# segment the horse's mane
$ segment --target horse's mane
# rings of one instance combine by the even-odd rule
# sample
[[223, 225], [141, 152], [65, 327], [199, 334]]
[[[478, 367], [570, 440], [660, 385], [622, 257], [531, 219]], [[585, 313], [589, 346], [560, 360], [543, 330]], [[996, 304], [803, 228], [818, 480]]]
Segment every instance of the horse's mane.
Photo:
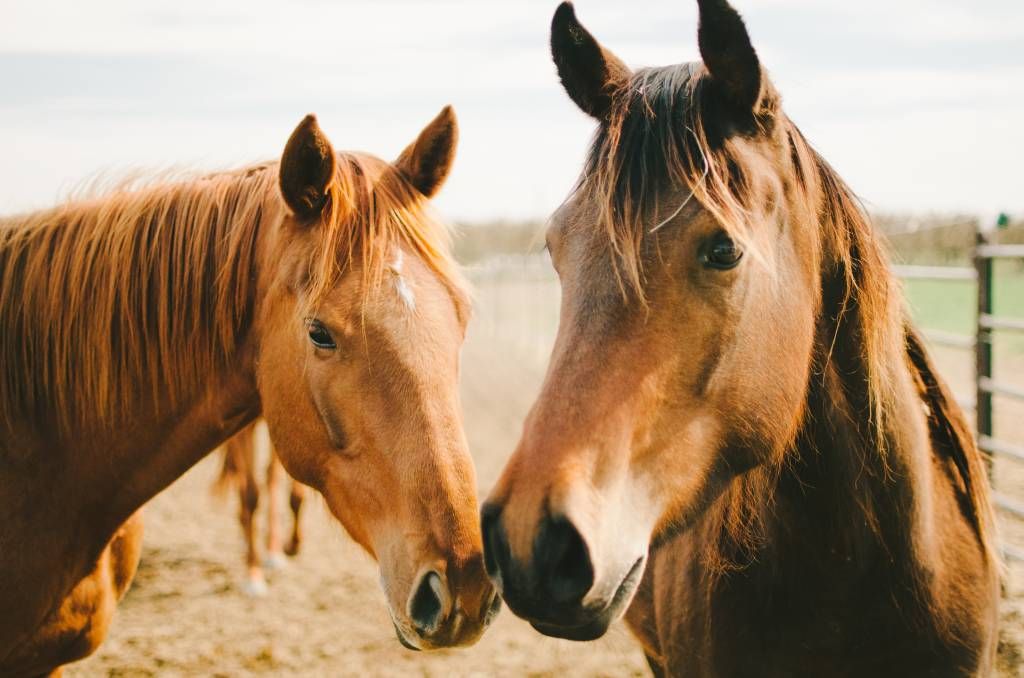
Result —
[[[257, 280], [259, 232], [285, 213], [279, 192], [277, 163], [265, 163], [211, 175], [158, 178], [140, 186], [127, 183], [101, 196], [71, 200], [55, 208], [0, 220], [0, 361], [5, 367], [0, 382], [0, 425], [51, 425], [65, 435], [79, 427], [109, 426], [144, 407], [173, 407], [194, 394], [230, 361], [252, 321]], [[343, 153], [339, 157], [318, 245], [309, 263], [307, 303], [316, 304], [341, 273], [358, 258], [365, 276], [379, 280], [390, 248], [399, 242], [413, 249], [457, 292], [462, 285], [450, 256], [447, 231], [428, 213], [426, 199], [385, 162], [365, 155]]]
[[[643, 300], [644, 240], [657, 225], [655, 219], [679, 206], [658, 204], [659, 197], [672, 187], [685, 186], [735, 239], [749, 243], [754, 228], [775, 226], [781, 220], [818, 229], [822, 275], [820, 309], [824, 359], [857, 371], [845, 376], [851, 386], [824, 385], [828, 388], [842, 388], [851, 421], [862, 422], [861, 445], [883, 475], [889, 472], [887, 442], [898, 374], [910, 365], [918, 382], [930, 385], [920, 391], [931, 416], [947, 423], [931, 427], [937, 453], [951, 455], [964, 480], [983, 547], [994, 561], [987, 481], [971, 436], [964, 433], [963, 416], [936, 379], [913, 332], [905, 327], [900, 288], [890, 272], [885, 250], [855, 194], [781, 111], [779, 95], [766, 81], [757, 113], [748, 121], [727, 128], [715, 111], [706, 70], [700, 63], [638, 70], [615, 94], [609, 117], [599, 128], [577, 188], [598, 204], [599, 216], [610, 239], [615, 269], [624, 292]], [[773, 461], [736, 479], [720, 502], [719, 525], [734, 551], [749, 551], [763, 536], [779, 473], [793, 460], [797, 434], [804, 422], [780, 422], [791, 432], [788, 445], [772, 451]], [[717, 549], [706, 557], [715, 568], [729, 567], [729, 557]], [[822, 379], [828, 365], [819, 365], [813, 378]], [[782, 167], [768, 158], [784, 157]]]
[[984, 547], [992, 563], [1000, 563], [995, 536], [995, 518], [991, 509], [987, 471], [983, 458], [978, 449], [970, 426], [950, 389], [938, 375], [922, 339], [917, 331], [908, 324], [906, 328], [908, 358], [913, 370], [916, 384], [927, 409], [929, 430], [934, 445], [955, 465], [963, 484], [963, 492], [971, 500], [968, 509], [979, 531]]

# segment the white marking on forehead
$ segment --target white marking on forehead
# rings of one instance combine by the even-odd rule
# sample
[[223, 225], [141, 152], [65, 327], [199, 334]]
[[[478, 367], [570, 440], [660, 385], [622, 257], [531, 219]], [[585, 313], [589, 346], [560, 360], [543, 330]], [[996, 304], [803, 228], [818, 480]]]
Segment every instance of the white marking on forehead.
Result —
[[412, 289], [402, 275], [402, 271], [404, 260], [404, 253], [401, 249], [397, 249], [395, 256], [389, 267], [395, 278], [394, 282], [396, 291], [406, 306], [410, 310], [415, 310], [415, 296]]

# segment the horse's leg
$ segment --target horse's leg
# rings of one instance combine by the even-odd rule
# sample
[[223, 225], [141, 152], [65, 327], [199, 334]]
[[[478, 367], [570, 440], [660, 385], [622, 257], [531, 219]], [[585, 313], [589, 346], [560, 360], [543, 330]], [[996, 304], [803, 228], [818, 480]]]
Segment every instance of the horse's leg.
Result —
[[298, 554], [300, 549], [302, 538], [302, 534], [300, 518], [301, 511], [306, 491], [306, 486], [292, 479], [289, 503], [293, 519], [292, 535], [288, 544], [285, 549], [285, 553], [290, 556], [294, 556]]
[[284, 470], [271, 445], [266, 475], [267, 501], [267, 552], [264, 565], [269, 569], [279, 569], [284, 563], [278, 500], [279, 498], [279, 489]]
[[64, 599], [57, 610], [10, 656], [0, 666], [0, 676], [61, 676], [64, 665], [85, 658], [96, 650], [104, 639], [117, 605], [127, 590], [135, 574], [141, 553], [142, 535], [142, 514], [138, 512], [124, 523], [105, 548], [92, 571], [78, 583]]
[[249, 444], [240, 456], [243, 461], [241, 478], [238, 486], [240, 502], [240, 510], [239, 517], [246, 543], [247, 580], [244, 586], [245, 592], [251, 595], [264, 595], [267, 590], [266, 582], [259, 556], [255, 521], [260, 491], [255, 475], [255, 463], [253, 445]]

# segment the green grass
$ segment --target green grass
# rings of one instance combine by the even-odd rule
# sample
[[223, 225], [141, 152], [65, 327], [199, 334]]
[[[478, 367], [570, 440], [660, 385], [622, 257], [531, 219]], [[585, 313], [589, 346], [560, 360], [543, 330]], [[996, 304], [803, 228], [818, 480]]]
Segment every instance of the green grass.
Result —
[[[974, 334], [977, 300], [975, 283], [966, 281], [955, 281], [911, 279], [903, 282], [908, 304], [919, 327], [957, 333], [967, 336]], [[993, 311], [996, 316], [1024, 319], [1024, 271], [1016, 261], [997, 261], [995, 265], [993, 295]], [[1015, 351], [1024, 352], [1024, 333], [997, 332], [997, 341], [1005, 343]]]

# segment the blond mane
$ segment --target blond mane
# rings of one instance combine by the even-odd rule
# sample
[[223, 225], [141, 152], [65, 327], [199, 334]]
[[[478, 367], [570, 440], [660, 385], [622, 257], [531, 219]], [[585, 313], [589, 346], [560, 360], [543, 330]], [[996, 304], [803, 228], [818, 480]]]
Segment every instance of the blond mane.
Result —
[[[112, 426], [144, 408], [170, 410], [192, 396], [230, 363], [253, 320], [258, 268], [274, 264], [259, 261], [258, 240], [262, 229], [277, 228], [285, 211], [277, 183], [277, 163], [266, 163], [212, 175], [156, 180], [139, 188], [124, 186], [99, 197], [72, 200], [52, 209], [0, 220], [0, 360], [5, 366], [0, 383], [0, 419], [6, 427], [54, 425], [63, 435], [79, 429]], [[447, 230], [429, 213], [425, 199], [384, 162], [363, 154], [340, 154], [319, 242], [309, 266], [309, 302], [316, 303], [356, 259], [369, 279], [378, 280], [388, 251], [402, 243], [421, 256], [460, 297], [463, 286], [450, 255]]]
[[467, 301], [467, 285], [451, 254], [451, 232], [435, 217], [426, 198], [393, 166], [367, 154], [344, 153], [339, 155], [334, 181], [328, 189], [329, 200], [322, 221], [324, 235], [311, 262], [309, 287], [307, 301], [312, 307], [318, 305], [343, 272], [355, 262], [360, 262], [367, 290], [379, 284], [395, 244], [408, 247], [433, 269], [450, 288], [461, 313]]

